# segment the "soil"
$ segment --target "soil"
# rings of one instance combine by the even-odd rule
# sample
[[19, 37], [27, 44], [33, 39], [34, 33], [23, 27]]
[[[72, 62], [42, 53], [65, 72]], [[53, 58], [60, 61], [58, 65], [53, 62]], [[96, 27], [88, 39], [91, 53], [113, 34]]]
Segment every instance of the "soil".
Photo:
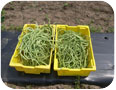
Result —
[[73, 26], [78, 25], [89, 25], [91, 30], [96, 32], [98, 30], [101, 32], [108, 32], [108, 30], [110, 30], [114, 29], [114, 14], [113, 10], [111, 6], [105, 2], [101, 1], [64, 1], [34, 1], [36, 2], [30, 1], [14, 1], [7, 4], [3, 7], [3, 9], [5, 12], [5, 19], [2, 25], [4, 25], [5, 29], [7, 30], [12, 29], [16, 29], [12, 27], [23, 27], [23, 25], [29, 23], [33, 23], [38, 22], [38, 24], [44, 24], [44, 22], [48, 23], [47, 18], [45, 17], [47, 17], [51, 20], [51, 24], [55, 24], [54, 23], [58, 24], [62, 24], [73, 25]]
[[[5, 85], [6, 85], [11, 88], [18, 89], [75, 89], [75, 86], [73, 85], [59, 84], [46, 86], [30, 85], [25, 85], [25, 86], [13, 84], [7, 83], [5, 81]], [[85, 84], [81, 84], [80, 87], [80, 89], [100, 89], [101, 87], [100, 86], [92, 85]]]

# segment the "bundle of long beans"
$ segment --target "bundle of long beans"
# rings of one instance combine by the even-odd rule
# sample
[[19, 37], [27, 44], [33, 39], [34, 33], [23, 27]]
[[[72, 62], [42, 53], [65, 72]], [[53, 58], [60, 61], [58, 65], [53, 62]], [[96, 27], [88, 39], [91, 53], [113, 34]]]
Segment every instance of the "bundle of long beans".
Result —
[[57, 56], [59, 64], [59, 67], [63, 67], [73, 69], [78, 68], [78, 69], [82, 68], [87, 67], [88, 63], [88, 53], [89, 41], [85, 39], [84, 38], [81, 34], [70, 30], [65, 31], [64, 29], [63, 34], [60, 33], [60, 29], [58, 33], [57, 47], [58, 51], [57, 52]]
[[25, 30], [28, 32], [23, 34], [25, 35], [22, 36], [22, 38], [19, 38], [19, 41], [21, 41], [21, 43], [18, 49], [19, 51], [19, 56], [20, 54], [22, 64], [28, 66], [46, 65], [50, 64], [49, 63], [50, 55], [51, 48], [53, 43], [52, 42], [52, 25], [51, 27], [48, 23], [48, 25], [44, 25], [41, 27], [40, 28], [37, 24], [35, 28], [29, 27], [28, 26]]

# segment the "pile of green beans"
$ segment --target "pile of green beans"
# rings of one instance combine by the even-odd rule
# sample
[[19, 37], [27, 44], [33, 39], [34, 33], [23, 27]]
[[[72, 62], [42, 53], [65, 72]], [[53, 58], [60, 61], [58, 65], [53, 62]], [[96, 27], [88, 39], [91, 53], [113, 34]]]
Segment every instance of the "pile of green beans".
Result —
[[53, 43], [52, 42], [52, 25], [51, 27], [48, 23], [47, 25], [43, 25], [42, 27], [39, 27], [37, 24], [35, 28], [29, 27], [28, 26], [25, 30], [28, 32], [26, 33], [23, 32], [23, 35], [20, 39], [19, 37], [19, 41], [21, 41], [21, 43], [18, 49], [19, 51], [19, 56], [20, 54], [22, 64], [28, 66], [46, 65], [50, 64], [49, 63], [50, 55], [51, 48]]
[[89, 41], [84, 38], [80, 33], [69, 30], [65, 31], [64, 29], [63, 34], [60, 33], [60, 30], [57, 31], [59, 31], [58, 34], [58, 40], [56, 41], [57, 43], [57, 50], [58, 48], [57, 55], [56, 53], [58, 59], [59, 65], [60, 68], [65, 67], [63, 68], [68, 68], [73, 69], [78, 68], [78, 69], [87, 67], [88, 63], [88, 53]]

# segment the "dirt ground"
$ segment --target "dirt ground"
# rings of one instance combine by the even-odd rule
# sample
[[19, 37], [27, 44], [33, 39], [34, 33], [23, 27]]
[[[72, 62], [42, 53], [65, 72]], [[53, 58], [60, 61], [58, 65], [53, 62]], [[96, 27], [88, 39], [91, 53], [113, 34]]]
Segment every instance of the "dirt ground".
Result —
[[[5, 82], [5, 86], [6, 85], [11, 88], [18, 89], [75, 89], [75, 86], [73, 85], [57, 84], [55, 85], [43, 86], [33, 85], [29, 85], [21, 86], [23, 85], [10, 84]], [[101, 89], [101, 87], [100, 86], [92, 85], [85, 84], [81, 84], [80, 87], [80, 89]]]
[[60, 1], [38, 1], [34, 2], [30, 1], [31, 2], [18, 1], [14, 1], [5, 5], [3, 9], [4, 13], [4, 19], [2, 23], [2, 30], [22, 30], [23, 25], [29, 23], [33, 23], [38, 22], [38, 24], [43, 24], [45, 21], [47, 24], [47, 17], [51, 20], [51, 24], [55, 24], [53, 23], [60, 24], [77, 25], [89, 25], [92, 32], [113, 32], [114, 30], [114, 13], [111, 6], [105, 2], [100, 1], [94, 2], [96, 1], [72, 1], [68, 2]]

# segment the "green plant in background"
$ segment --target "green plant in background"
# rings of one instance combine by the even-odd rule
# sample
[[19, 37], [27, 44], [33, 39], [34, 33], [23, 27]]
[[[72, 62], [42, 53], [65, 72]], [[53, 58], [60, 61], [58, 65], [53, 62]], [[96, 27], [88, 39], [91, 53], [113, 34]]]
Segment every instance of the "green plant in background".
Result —
[[114, 32], [114, 27], [108, 27], [108, 30], [105, 32], [109, 33]]
[[15, 29], [14, 25], [10, 25], [9, 28], [9, 30], [15, 30]]
[[36, 19], [32, 18], [30, 21], [30, 23], [35, 23]]
[[1, 22], [3, 23], [5, 19], [5, 10], [2, 10], [1, 13]]
[[12, 1], [8, 3], [10, 4], [11, 5], [12, 5], [14, 1]]
[[15, 8], [12, 4], [10, 7], [11, 10], [14, 10]]
[[2, 23], [1, 28], [2, 31], [6, 29], [4, 23], [3, 25]]
[[100, 11], [100, 8], [94, 8], [95, 11], [98, 12]]
[[26, 85], [26, 87], [24, 88], [29, 89], [33, 89], [32, 85]]
[[23, 26], [18, 26], [10, 25], [8, 29], [9, 30], [15, 30], [22, 31]]
[[94, 22], [93, 18], [90, 22], [90, 25], [94, 23]]
[[68, 3], [64, 3], [63, 8], [66, 9], [66, 7], [70, 6], [69, 5]]
[[76, 19], [76, 23], [79, 24], [80, 24], [80, 20], [78, 19]]
[[44, 10], [42, 9], [44, 8], [39, 8], [40, 11]]
[[10, 6], [9, 7], [10, 10], [14, 10], [15, 8], [14, 3], [15, 5], [14, 1], [10, 2], [9, 3]]
[[36, 1], [32, 3], [33, 7], [35, 8], [39, 7], [38, 6]]
[[14, 28], [16, 29], [14, 30], [22, 31], [23, 27], [24, 26], [18, 26]]
[[23, 27], [24, 26], [17, 26], [15, 27], [14, 25], [10, 25], [9, 28], [6, 29], [5, 25], [3, 24], [2, 23], [1, 28], [2, 32], [4, 30], [13, 30], [22, 31]]
[[101, 32], [102, 28], [100, 26], [96, 28], [97, 27], [91, 26], [90, 27], [90, 31], [94, 33], [95, 32]]
[[77, 76], [77, 78], [75, 82], [75, 89], [80, 89], [80, 76]]
[[66, 7], [70, 5], [68, 3], [64, 3], [64, 7]]
[[108, 26], [108, 22], [104, 22], [104, 25], [107, 26]]
[[48, 18], [48, 14], [45, 15], [45, 20], [50, 24], [51, 21], [49, 17]]

